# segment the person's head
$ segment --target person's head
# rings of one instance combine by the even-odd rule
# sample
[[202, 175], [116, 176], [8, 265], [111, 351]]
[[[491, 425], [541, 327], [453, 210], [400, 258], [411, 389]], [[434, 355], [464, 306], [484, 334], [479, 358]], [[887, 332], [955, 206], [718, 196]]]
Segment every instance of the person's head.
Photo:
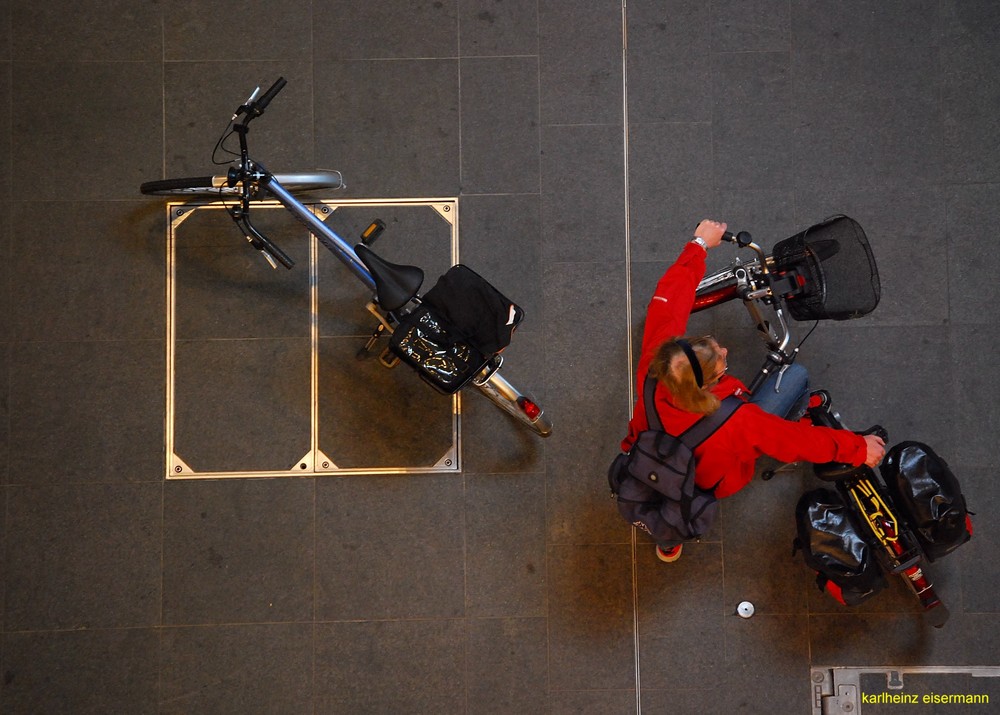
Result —
[[701, 414], [710, 414], [719, 408], [720, 401], [710, 390], [726, 373], [728, 350], [721, 346], [711, 335], [687, 340], [680, 338], [667, 341], [660, 346], [654, 356], [649, 369], [650, 374], [664, 384], [671, 393], [677, 406], [688, 411]]

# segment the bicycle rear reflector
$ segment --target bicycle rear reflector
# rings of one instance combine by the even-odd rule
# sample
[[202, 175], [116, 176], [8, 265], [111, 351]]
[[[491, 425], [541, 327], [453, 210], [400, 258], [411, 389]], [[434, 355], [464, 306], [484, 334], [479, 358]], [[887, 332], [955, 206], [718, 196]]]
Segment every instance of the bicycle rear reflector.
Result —
[[527, 417], [533, 421], [538, 419], [542, 412], [541, 408], [528, 398], [522, 396], [517, 400], [517, 404]]

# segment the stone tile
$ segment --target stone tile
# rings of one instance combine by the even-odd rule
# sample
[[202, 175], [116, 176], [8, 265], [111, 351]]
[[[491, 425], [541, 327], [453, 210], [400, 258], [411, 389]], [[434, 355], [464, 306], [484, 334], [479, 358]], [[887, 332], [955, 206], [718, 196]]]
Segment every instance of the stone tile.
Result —
[[801, 562], [801, 555], [792, 556], [792, 544], [796, 536], [795, 508], [801, 494], [814, 486], [811, 475], [803, 478], [801, 470], [776, 475], [771, 481], [763, 481], [758, 477], [745, 488], [722, 503], [725, 518], [722, 524], [725, 549], [725, 610], [735, 612], [739, 603], [746, 600], [754, 604], [756, 613], [763, 615], [806, 613], [806, 591], [814, 579]]
[[153, 626], [160, 620], [160, 525], [161, 491], [159, 484], [84, 485], [7, 488], [7, 530], [6, 597], [4, 631], [137, 627]]
[[[0, 485], [0, 503], [4, 507], [0, 511], [0, 624], [5, 623], [5, 607], [7, 586], [6, 585], [9, 570], [7, 552], [7, 534], [6, 530], [7, 514], [7, 498], [8, 488], [4, 486]], [[0, 649], [0, 665], [2, 665], [2, 649]]]
[[[982, 112], [983, 107], [996, 105], [1000, 100], [1000, 83], [997, 79], [1000, 62], [1000, 48], [991, 45], [960, 41], [940, 48], [940, 74], [942, 109], [943, 178], [952, 182], [996, 182], [999, 175], [995, 160], [983, 160], [994, 155], [995, 147], [985, 138], [997, 131], [997, 119], [989, 112]], [[983, 28], [997, 26], [993, 20], [994, 25], [982, 24]]]
[[465, 682], [468, 659], [463, 648], [455, 646], [466, 641], [466, 630], [463, 621], [434, 619], [405, 621], [370, 621], [317, 624], [315, 628], [315, 709], [320, 712], [390, 712], [464, 713], [466, 701]]
[[952, 465], [953, 469], [961, 484], [969, 509], [976, 514], [972, 516], [973, 538], [958, 551], [948, 555], [948, 561], [958, 561], [961, 565], [960, 580], [962, 609], [967, 613], [988, 615], [1000, 612], [1000, 598], [998, 598], [1000, 579], [996, 570], [982, 567], [996, 551], [1000, 537], [995, 524], [988, 516], [1000, 501], [1000, 496], [990, 477], [992, 470], [987, 468], [972, 469]]
[[[315, 61], [402, 58], [437, 58], [457, 56], [458, 26], [457, 3], [421, 1], [403, 7], [391, 0], [374, 0], [361, 4], [330, 4], [314, 7], [313, 30]], [[345, 32], [345, 27], [353, 30]]]
[[476, 56], [538, 55], [538, 3], [534, 0], [459, 0], [458, 6], [460, 55], [464, 57]]
[[751, 3], [741, 2], [737, 0], [724, 0], [721, 2], [712, 4], [712, 47], [718, 51], [749, 52], [788, 52], [791, 40], [791, 4], [780, 0], [758, 0]]
[[613, 712], [629, 712], [636, 707], [636, 695], [634, 689], [602, 690], [582, 689], [578, 690], [550, 690], [548, 704], [548, 712], [552, 715], [602, 715]]
[[632, 261], [673, 260], [684, 242], [690, 239], [702, 216], [717, 216], [718, 208], [714, 190], [710, 160], [713, 138], [711, 126], [706, 123], [680, 123], [674, 124], [635, 125], [630, 127], [629, 144], [629, 178], [630, 198], [629, 237]]
[[954, 370], [957, 377], [952, 401], [962, 406], [953, 413], [956, 424], [956, 431], [963, 439], [949, 443], [947, 451], [940, 450], [951, 464], [993, 468], [996, 452], [996, 442], [998, 385], [978, 368], [977, 357], [983, 355], [980, 350], [997, 350], [998, 338], [994, 330], [985, 326], [974, 326], [968, 329], [953, 329], [951, 337]]
[[726, 650], [725, 665], [728, 676], [728, 711], [755, 713], [782, 712], [795, 712], [808, 700], [810, 693], [809, 681], [803, 670], [803, 663], [807, 663], [810, 656], [808, 620], [806, 616], [776, 616], [756, 615], [747, 621], [732, 614], [725, 621]]
[[639, 672], [643, 689], [666, 689], [675, 684], [696, 682], [707, 672], [711, 672], [719, 663], [725, 642], [721, 616], [694, 616], [689, 614], [670, 623], [670, 631], [662, 634], [640, 635]]
[[549, 633], [549, 688], [554, 691], [592, 689], [626, 690], [634, 686], [634, 639], [630, 581], [630, 548], [627, 544], [598, 545], [550, 546], [548, 571]]
[[535, 57], [467, 59], [460, 62], [461, 84], [461, 188], [463, 194], [488, 193], [507, 193], [513, 190], [533, 192], [538, 189], [540, 178], [539, 168], [538, 63]]
[[983, 250], [981, 229], [997, 220], [1000, 215], [997, 200], [1000, 195], [1000, 187], [994, 184], [949, 187], [947, 194], [948, 293], [951, 322], [959, 324], [975, 323], [996, 326], [1000, 320], [995, 309], [997, 294], [996, 281], [990, 279], [995, 273], [998, 261], [993, 252]]
[[355, 357], [365, 340], [357, 338], [323, 338], [319, 344], [318, 429], [319, 449], [340, 469], [392, 469], [429, 468], [439, 464], [446, 468], [452, 467], [443, 460], [455, 460], [456, 437], [454, 431], [452, 398], [438, 392], [405, 365], [389, 370], [385, 369], [375, 356], [359, 362]]
[[546, 443], [547, 499], [549, 541], [556, 543], [621, 543], [629, 539], [627, 526], [620, 518], [608, 493], [606, 472], [626, 431], [629, 405], [626, 340], [622, 318], [626, 313], [623, 291], [614, 289], [624, 283], [620, 267], [613, 264], [559, 263], [546, 271], [546, 304], [550, 315], [559, 317], [549, 330], [546, 357], [550, 409], [560, 422], [559, 431]]
[[463, 500], [462, 479], [451, 475], [421, 475], [377, 477], [358, 476], [318, 482], [317, 487], [316, 616], [322, 620], [461, 617], [465, 614], [465, 575], [463, 529]]
[[0, 61], [8, 62], [12, 59], [11, 46], [11, 21], [12, 5], [11, 0], [3, 0], [0, 4]]
[[[163, 124], [163, 143], [156, 142], [157, 159], [144, 165], [143, 181], [162, 178], [156, 174], [163, 166], [164, 178], [224, 174], [224, 166], [213, 166], [213, 150], [234, 111], [258, 85], [263, 93], [281, 75], [289, 82], [267, 108], [267, 114], [256, 120], [248, 139], [251, 156], [274, 171], [289, 171], [316, 168], [313, 133], [315, 89], [311, 64], [302, 61], [257, 60], [250, 62], [204, 60], [165, 63], [162, 68], [162, 96], [156, 100], [157, 122]], [[239, 151], [238, 138], [230, 137], [225, 146], [232, 151]], [[218, 161], [225, 163], [235, 157], [219, 151]], [[342, 168], [335, 161], [323, 168]], [[240, 239], [236, 227], [230, 227], [236, 239]], [[232, 234], [227, 231], [223, 236], [228, 240]]]
[[554, 0], [540, 4], [538, 20], [540, 57], [540, 82], [541, 116], [543, 124], [622, 124], [622, 7], [613, 3], [594, 3], [583, 6], [572, 0]]
[[[166, 62], [217, 61], [244, 61], [255, 62], [261, 59], [276, 60], [308, 61], [312, 59], [313, 48], [314, 15], [310, 0], [294, 0], [279, 5], [256, 0], [243, 4], [237, 13], [223, 5], [205, 5], [193, 0], [181, 0], [163, 8], [163, 57]], [[239, 42], [219, 42], [219, 30], [224, 27], [230, 37], [239, 38]]]
[[294, 339], [267, 339], [178, 341], [174, 357], [174, 455], [196, 472], [254, 472], [295, 470], [310, 450], [310, 341], [306, 338]]
[[996, 29], [1000, 20], [1000, 7], [988, 0], [946, 0], [940, 3], [940, 38], [942, 45], [961, 45], [974, 44], [980, 47], [984, 47], [996, 42]]
[[[953, 398], [954, 383], [951, 376], [940, 374], [940, 366], [949, 364], [952, 359], [948, 338], [905, 327], [845, 326], [836, 330], [818, 330], [810, 337], [800, 360], [810, 369], [810, 384], [830, 390], [834, 406], [850, 429], [864, 429], [877, 422], [888, 430], [891, 443], [909, 439], [929, 442], [947, 455], [949, 445], [955, 444], [955, 425], [959, 416]], [[885, 370], [873, 365], [887, 365]]]
[[192, 212], [175, 227], [172, 263], [175, 336], [177, 340], [205, 340], [283, 338], [307, 338], [310, 334], [309, 254], [308, 235], [284, 210], [270, 208], [253, 211], [255, 225], [297, 263], [292, 270], [273, 269], [259, 253], [250, 246], [225, 212], [216, 208], [203, 208]]
[[[12, 137], [12, 70], [13, 64], [8, 61], [0, 61], [0, 120], [0, 137]], [[12, 186], [12, 160], [10, 151], [6, 151], [0, 158], [0, 199], [3, 209], [0, 213], [5, 217], [10, 215], [11, 208], [8, 204], [11, 198]], [[5, 8], [9, 10], [6, 3], [1, 3], [0, 8], [0, 56], [4, 56], [5, 42], [9, 34], [3, 31], [4, 23], [4, 12]], [[0, 217], [0, 221], [7, 220]]]
[[469, 615], [482, 618], [509, 617], [540, 617], [546, 615], [545, 485], [541, 475], [498, 474], [467, 477], [465, 490], [466, 610]]
[[793, 55], [791, 71], [794, 78], [792, 100], [797, 116], [797, 123], [790, 138], [794, 145], [798, 175], [792, 178], [801, 186], [840, 186], [861, 183], [875, 187], [887, 183], [910, 185], [932, 183], [943, 163], [937, 84], [927, 79], [936, 76], [938, 57], [936, 48], [882, 48], [868, 51], [852, 50], [834, 53], [797, 53]]
[[470, 619], [468, 626], [466, 652], [476, 656], [467, 661], [467, 702], [465, 711], [484, 714], [521, 712], [528, 713], [545, 711], [547, 692], [547, 639], [545, 619]]
[[313, 618], [314, 540], [314, 486], [312, 480], [282, 480], [194, 481], [172, 482], [165, 485], [163, 512], [163, 623], [169, 625], [303, 621]]
[[951, 666], [976, 665], [990, 661], [998, 636], [996, 619], [993, 615], [963, 614], [952, 612], [951, 620], [941, 630], [928, 626], [918, 614], [856, 614], [818, 615], [809, 617], [809, 631], [812, 664], [821, 665], [849, 663], [853, 666], [916, 665], [944, 664]]
[[[161, 67], [153, 62], [107, 62], [67, 63], [49, 62], [45, 63], [19, 63], [12, 85], [12, 170], [19, 180], [13, 191], [13, 198], [28, 200], [106, 200], [136, 198], [140, 182], [149, 179], [150, 168], [161, 165], [161, 149], [155, 138], [162, 123]], [[51, 157], [60, 157], [60, 181], [51, 181]], [[67, 121], [65, 110], [74, 107], [73, 121]]]
[[805, 0], [791, 2], [792, 46], [794, 50], [820, 50], [827, 51], [864, 48], [879, 44], [890, 46], [924, 46], [937, 43], [938, 4], [930, 0], [918, 0], [912, 3], [905, 0], [891, 0], [872, 5], [861, 0], [851, 0], [833, 5], [817, 6]]
[[[663, 689], [643, 688], [641, 704], [642, 712], [659, 713], [670, 713], [674, 715], [700, 715], [706, 712], [725, 712], [730, 707], [728, 688], [720, 687], [718, 680], [708, 683], [714, 687], [696, 688], [686, 687], [692, 684], [682, 682], [673, 687]], [[702, 685], [699, 681], [695, 685]]]
[[720, 53], [712, 59], [713, 114], [712, 121], [712, 154], [701, 157], [701, 171], [707, 169], [705, 156], [712, 156], [714, 184], [720, 188], [759, 189], [781, 189], [795, 184], [796, 174], [800, 171], [790, 139], [795, 129], [790, 59], [787, 52], [759, 53], [740, 53]]
[[53, 3], [37, 5], [10, 4], [11, 58], [20, 61], [70, 62], [135, 61], [157, 61], [162, 57], [161, 16], [157, 2], [144, 2], [87, 0], [77, 3]]
[[9, 336], [17, 340], [85, 340], [162, 339], [165, 330], [163, 297], [165, 293], [163, 235], [154, 221], [136, 221], [132, 205], [119, 202], [60, 203], [31, 202], [15, 204], [12, 219], [13, 252], [19, 256], [18, 269], [12, 277], [11, 291], [19, 298], [10, 318], [13, 324]]
[[669, 565], [658, 560], [651, 540], [643, 539], [636, 544], [636, 567], [640, 634], [643, 638], [670, 635], [677, 626], [677, 620], [683, 617], [712, 618], [735, 612], [735, 606], [724, 602], [723, 575], [723, 546], [717, 538], [685, 544], [681, 558]]
[[542, 131], [542, 202], [541, 207], [543, 260], [552, 261], [615, 260], [624, 258], [624, 198], [622, 137], [620, 128], [590, 125], [547, 127]]
[[5, 679], [2, 694], [5, 713], [29, 713], [129, 712], [137, 715], [158, 713], [158, 692], [157, 631], [146, 628], [131, 628], [118, 630], [101, 630], [5, 633], [2, 637]]
[[521, 332], [537, 331], [547, 315], [543, 298], [543, 281], [542, 248], [538, 239], [541, 232], [541, 200], [539, 194], [526, 193], [520, 194], [462, 196], [460, 203], [460, 260], [488, 280], [525, 311], [525, 319], [519, 327], [514, 342], [519, 342]]
[[707, 49], [713, 46], [721, 48], [713, 37], [711, 8], [703, 3], [683, 0], [664, 3], [653, 0], [641, 0], [627, 4], [628, 65], [627, 70], [629, 122], [634, 123], [667, 122], [691, 123], [711, 121], [711, 59]]
[[297, 713], [312, 711], [313, 651], [313, 626], [309, 624], [264, 624], [247, 626], [184, 627], [164, 629], [160, 640], [160, 713], [204, 712], [241, 714], [250, 712]]
[[106, 341], [81, 343], [42, 342], [14, 344], [10, 362], [10, 451], [9, 482], [15, 484], [74, 482], [145, 481], [162, 476], [164, 348], [159, 341]]
[[390, 62], [364, 61], [315, 64], [316, 159], [321, 166], [334, 166], [344, 173], [348, 195], [364, 197], [436, 197], [457, 195], [460, 187], [460, 127], [457, 59], [417, 59]]

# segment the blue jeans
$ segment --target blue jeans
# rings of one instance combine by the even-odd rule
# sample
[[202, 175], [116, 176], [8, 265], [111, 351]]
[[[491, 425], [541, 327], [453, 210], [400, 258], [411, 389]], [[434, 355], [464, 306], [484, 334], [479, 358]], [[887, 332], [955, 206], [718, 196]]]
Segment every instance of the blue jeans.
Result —
[[[772, 373], [749, 400], [769, 413], [788, 419], [796, 420], [804, 414], [808, 401], [809, 382], [807, 369], [800, 365], [793, 364], [786, 367], [783, 373], [778, 372]], [[683, 542], [657, 542], [663, 550], [668, 550]]]
[[771, 374], [751, 398], [750, 402], [757, 405], [767, 412], [788, 419], [796, 420], [803, 415], [807, 403], [809, 386], [808, 373], [805, 367], [797, 364], [793, 364], [786, 367], [783, 373], [779, 371]]

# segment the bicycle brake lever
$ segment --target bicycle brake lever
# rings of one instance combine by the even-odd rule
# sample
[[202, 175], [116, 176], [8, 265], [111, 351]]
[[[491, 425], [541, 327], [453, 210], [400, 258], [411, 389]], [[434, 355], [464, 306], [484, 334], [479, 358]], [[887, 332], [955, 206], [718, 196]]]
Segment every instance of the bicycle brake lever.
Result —
[[235, 121], [241, 113], [246, 113], [256, 98], [260, 91], [260, 87], [258, 85], [245, 102], [237, 108], [236, 112], [233, 115], [231, 121]]

